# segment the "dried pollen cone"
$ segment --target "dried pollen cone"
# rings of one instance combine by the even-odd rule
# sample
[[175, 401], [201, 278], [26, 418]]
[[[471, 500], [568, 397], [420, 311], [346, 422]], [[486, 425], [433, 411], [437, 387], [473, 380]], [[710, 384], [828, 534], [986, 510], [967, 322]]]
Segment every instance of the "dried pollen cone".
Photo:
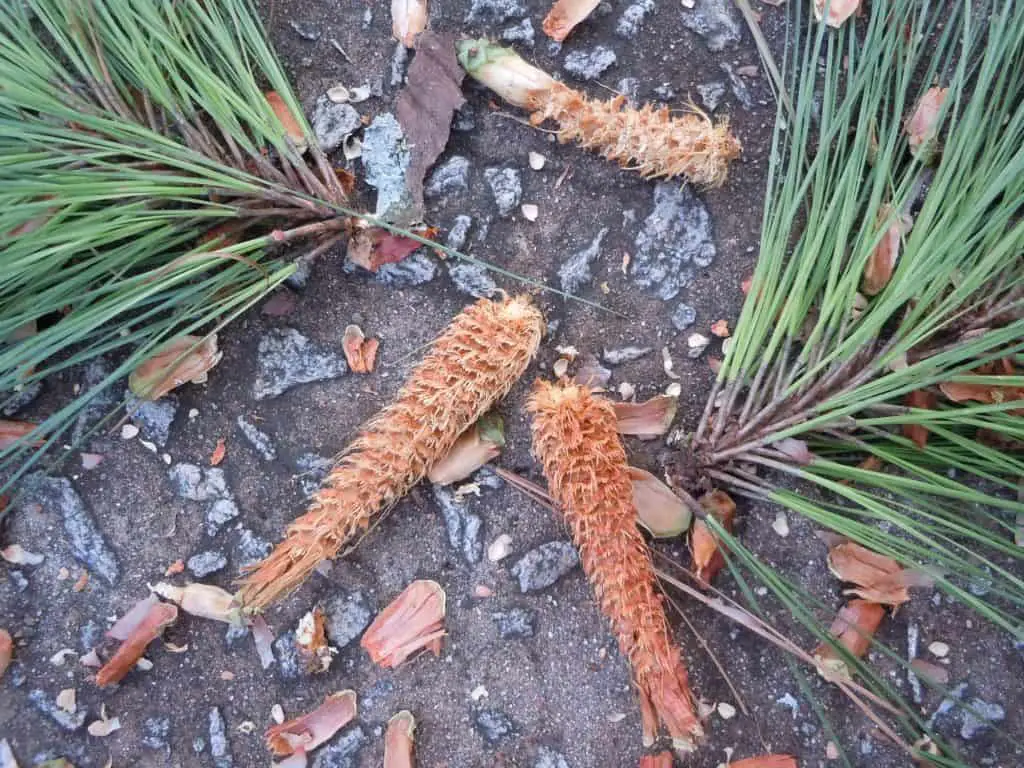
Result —
[[649, 552], [638, 527], [629, 470], [612, 405], [583, 386], [537, 382], [527, 408], [533, 415], [533, 451], [542, 463], [551, 492], [563, 512], [581, 556], [581, 561], [606, 616], [610, 619], [622, 652], [630, 661], [641, 706], [645, 744], [653, 743], [660, 725], [666, 729], [678, 751], [692, 751], [703, 732], [694, 708], [686, 669], [671, 637]]
[[335, 557], [346, 542], [367, 528], [373, 514], [393, 504], [425, 476], [434, 464], [445, 457], [459, 436], [506, 394], [526, 368], [538, 347], [544, 326], [541, 314], [525, 296], [496, 301], [482, 300], [462, 311], [433, 344], [429, 353], [413, 371], [393, 401], [366, 424], [354, 442], [346, 449], [305, 513], [289, 526], [285, 538], [267, 558], [252, 568], [241, 583], [240, 600], [248, 610], [263, 608], [298, 587], [321, 560]]

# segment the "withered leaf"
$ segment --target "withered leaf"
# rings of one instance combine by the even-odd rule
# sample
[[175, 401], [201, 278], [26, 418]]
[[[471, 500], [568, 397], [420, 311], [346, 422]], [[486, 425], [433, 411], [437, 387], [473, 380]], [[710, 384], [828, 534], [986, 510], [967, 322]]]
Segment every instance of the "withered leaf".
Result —
[[[1001, 380], [993, 378], [992, 383], [962, 382], [947, 381], [939, 384], [939, 388], [946, 397], [954, 402], [974, 401], [989, 404], [996, 404], [1020, 401], [1024, 401], [1024, 387], [1003, 384]], [[984, 365], [972, 371], [972, 375], [987, 376], [1015, 376], [1015, 367], [1012, 360], [1004, 358]], [[1012, 409], [1011, 413], [1024, 416], [1024, 406], [1020, 409]]]
[[357, 711], [356, 693], [350, 689], [332, 694], [314, 711], [272, 727], [266, 731], [265, 736], [268, 748], [277, 756], [285, 756], [300, 752], [308, 752], [328, 740], [342, 727], [355, 718]]
[[[885, 608], [877, 603], [860, 599], [854, 599], [840, 609], [829, 631], [841, 646], [854, 657], [860, 658], [865, 655], [871, 644], [874, 634], [885, 615]], [[820, 662], [819, 673], [828, 680], [841, 679], [850, 679], [850, 670], [838, 651], [830, 643], [822, 643], [814, 650], [814, 657]]]
[[641, 403], [615, 402], [613, 406], [618, 422], [618, 430], [621, 434], [634, 435], [641, 439], [651, 439], [667, 432], [677, 412], [678, 398], [666, 395], [659, 395]]
[[931, 87], [922, 96], [916, 105], [914, 112], [907, 122], [905, 127], [912, 154], [916, 157], [926, 156], [932, 151], [938, 132], [940, 115], [948, 93], [948, 88]]
[[440, 485], [447, 485], [466, 478], [489, 461], [499, 455], [505, 444], [503, 420], [496, 414], [488, 414], [483, 417], [460, 437], [447, 455], [431, 467], [427, 474], [430, 482]]
[[814, 0], [814, 11], [816, 18], [819, 22], [824, 20], [826, 5], [828, 9], [827, 25], [837, 29], [859, 9], [862, 0]]
[[642, 756], [639, 764], [639, 768], [673, 768], [674, 764], [673, 752], [666, 750], [653, 755], [649, 754]]
[[600, 0], [557, 0], [543, 21], [542, 28], [545, 34], [552, 39], [558, 42], [564, 41], [572, 29], [588, 17], [600, 4]]
[[[380, 228], [365, 228], [356, 232], [350, 237], [347, 249], [347, 259], [371, 272], [376, 272], [383, 264], [400, 262], [424, 244], [417, 240], [387, 231]], [[413, 230], [418, 235], [428, 239], [434, 237], [438, 231], [434, 228], [425, 228], [421, 230]]]
[[[927, 390], [916, 390], [909, 393], [904, 401], [906, 405], [913, 408], [933, 410], [936, 404], [936, 396]], [[904, 436], [913, 441], [919, 448], [924, 449], [927, 442], [929, 433], [926, 426], [919, 424], [904, 424], [903, 429]]]
[[8, 631], [4, 629], [0, 629], [0, 680], [2, 680], [5, 673], [11, 662], [13, 655], [13, 640]]
[[633, 498], [640, 524], [656, 538], [671, 538], [679, 535], [689, 528], [693, 513], [666, 484], [647, 471], [631, 466], [629, 472], [633, 490]]
[[898, 605], [910, 599], [908, 586], [924, 586], [932, 582], [926, 574], [906, 570], [893, 559], [876, 553], [852, 541], [844, 541], [830, 549], [827, 560], [829, 570], [840, 580], [854, 584], [854, 589], [846, 590], [846, 594], [853, 594], [870, 601], [890, 605]]
[[[704, 520], [696, 520], [693, 525], [690, 544], [693, 557], [692, 569], [699, 584], [706, 587], [716, 573], [725, 565], [725, 560], [720, 548], [721, 541]], [[699, 500], [701, 507], [710, 515], [714, 516], [727, 531], [731, 532], [736, 509], [735, 503], [727, 493], [717, 489], [703, 495]]]
[[363, 374], [373, 372], [379, 341], [373, 338], [367, 339], [359, 326], [350, 323], [345, 329], [342, 341], [342, 346], [348, 364], [352, 372]]
[[224, 438], [219, 438], [216, 443], [215, 447], [210, 457], [210, 462], [211, 466], [218, 466], [224, 460], [226, 453], [226, 444]]
[[454, 35], [426, 31], [417, 38], [417, 52], [408, 70], [407, 83], [397, 98], [396, 115], [410, 149], [410, 159], [406, 174], [406, 186], [410, 193], [416, 210], [422, 212], [424, 207], [423, 190], [424, 179], [427, 172], [444, 149], [449, 137], [452, 119], [456, 110], [465, 103], [461, 90], [464, 71], [457, 61]]
[[206, 381], [208, 371], [219, 362], [223, 354], [218, 350], [216, 333], [203, 337], [186, 335], [171, 341], [138, 366], [129, 376], [129, 387], [136, 396], [149, 400], [156, 400], [186, 382], [201, 383]]
[[415, 47], [416, 37], [425, 30], [427, 22], [427, 0], [391, 0], [392, 35], [406, 47], [411, 48]]
[[136, 663], [142, 656], [148, 644], [160, 636], [165, 628], [176, 621], [178, 614], [177, 607], [167, 603], [157, 602], [151, 606], [143, 619], [131, 632], [108, 662], [97, 672], [96, 683], [101, 687], [119, 682], [134, 668]]
[[302, 126], [279, 93], [275, 91], [268, 91], [264, 95], [269, 106], [300, 154], [304, 153], [308, 147], [308, 142]]
[[902, 238], [912, 227], [912, 220], [909, 216], [901, 214], [894, 217], [894, 211], [890, 205], [882, 205], [878, 213], [878, 225], [888, 225], [880, 241], [866, 262], [860, 287], [862, 293], [868, 296], [874, 296], [881, 292], [890, 280], [900, 253]]
[[[36, 429], [37, 425], [33, 423], [11, 420], [0, 419], [0, 451], [13, 445]], [[44, 442], [40, 437], [30, 442], [32, 446], [38, 447]]]
[[389, 721], [385, 737], [384, 768], [414, 768], [413, 758], [414, 734], [416, 722], [410, 711], [403, 710], [393, 716]]
[[445, 633], [444, 624], [446, 596], [443, 589], [438, 583], [428, 580], [418, 580], [413, 582], [390, 604], [377, 616], [364, 634], [361, 643], [374, 662], [385, 668], [395, 668], [420, 649], [426, 648], [440, 656], [442, 639]]

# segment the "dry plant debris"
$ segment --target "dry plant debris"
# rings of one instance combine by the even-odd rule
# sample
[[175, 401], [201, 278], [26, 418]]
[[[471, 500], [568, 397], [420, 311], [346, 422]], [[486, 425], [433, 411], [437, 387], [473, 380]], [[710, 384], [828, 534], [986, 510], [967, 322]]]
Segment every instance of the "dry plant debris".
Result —
[[393, 37], [401, 42], [407, 49], [416, 47], [416, 37], [426, 29], [428, 15], [427, 0], [391, 0], [392, 32]]
[[150, 642], [160, 637], [165, 628], [177, 621], [178, 611], [176, 606], [158, 601], [149, 603], [145, 614], [125, 638], [115, 653], [97, 673], [96, 680], [98, 686], [103, 687], [119, 682], [128, 674], [142, 656]]
[[324, 614], [318, 607], [308, 612], [300, 619], [295, 635], [295, 642], [298, 649], [299, 655], [308, 671], [315, 674], [327, 671], [333, 659], [333, 651], [327, 644]]
[[4, 675], [12, 660], [14, 647], [13, 640], [9, 632], [5, 629], [0, 629], [0, 680], [2, 680]]
[[[0, 450], [6, 449], [14, 445], [31, 433], [36, 429], [38, 425], [34, 423], [12, 420], [0, 419]], [[44, 443], [43, 439], [37, 437], [31, 444], [38, 447]]]
[[[948, 381], [942, 382], [938, 385], [942, 393], [950, 400], [957, 403], [973, 401], [985, 404], [997, 404], [1016, 401], [1024, 401], [1024, 386], [1007, 385], [997, 378], [993, 378], [991, 383], [979, 383]], [[1009, 358], [1004, 358], [987, 363], [972, 371], [972, 375], [996, 377], [1017, 375], [1013, 361]], [[1024, 408], [1010, 410], [1011, 414], [1024, 415]]]
[[496, 414], [487, 414], [461, 436], [446, 456], [435, 464], [428, 473], [428, 481], [440, 485], [448, 485], [468, 477], [485, 464], [500, 455], [501, 451], [505, 446], [504, 425], [500, 416]]
[[374, 338], [367, 339], [359, 325], [349, 324], [344, 331], [342, 341], [342, 347], [348, 364], [352, 372], [362, 374], [370, 373], [374, 370], [379, 341]]
[[226, 455], [226, 444], [224, 438], [219, 438], [216, 443], [209, 460], [210, 466], [217, 466], [222, 463]]
[[571, 31], [594, 11], [600, 3], [600, 0], [557, 0], [548, 13], [543, 21], [542, 28], [545, 34], [552, 39], [559, 42], [564, 41]]
[[612, 403], [618, 422], [618, 429], [621, 434], [636, 436], [642, 440], [651, 439], [667, 433], [677, 413], [678, 397], [659, 395], [640, 403], [622, 402]]
[[619, 96], [609, 101], [593, 100], [555, 80], [546, 73], [526, 62], [514, 52], [484, 39], [459, 41], [459, 61], [469, 74], [515, 106], [531, 110], [530, 122], [536, 126], [551, 118], [558, 124], [557, 136], [560, 142], [575, 141], [645, 178], [668, 178], [681, 176], [701, 186], [718, 186], [726, 180], [729, 162], [739, 156], [742, 147], [724, 121], [714, 124], [707, 115], [692, 107], [693, 112], [678, 118], [672, 116], [667, 107], [659, 109], [647, 104], [638, 110], [627, 106], [625, 97]]
[[813, 6], [816, 19], [820, 22], [825, 19], [826, 5], [828, 17], [826, 22], [829, 27], [839, 28], [853, 15], [859, 10], [861, 0], [814, 0]]
[[875, 296], [887, 285], [893, 273], [899, 256], [902, 239], [912, 228], [912, 219], [906, 214], [896, 215], [891, 206], [886, 205], [879, 208], [878, 219], [880, 225], [887, 225], [882, 238], [875, 249], [868, 258], [861, 283], [861, 292], [867, 296]]
[[798, 768], [798, 763], [795, 757], [790, 755], [776, 754], [768, 754], [747, 758], [737, 761], [730, 761], [728, 764], [729, 768]]
[[[935, 395], [927, 390], [914, 390], [907, 395], [904, 402], [908, 407], [926, 410], [933, 410], [937, 402]], [[924, 449], [927, 443], [929, 433], [927, 427], [922, 424], [907, 424], [902, 427], [904, 436], [913, 441], [919, 449]]]
[[308, 140], [300, 122], [289, 108], [283, 97], [277, 91], [269, 91], [264, 94], [265, 99], [293, 145], [300, 154], [305, 153], [308, 148]]
[[647, 471], [631, 466], [629, 472], [633, 493], [633, 501], [636, 508], [639, 523], [655, 538], [673, 538], [680, 535], [689, 528], [693, 514], [683, 501], [663, 482]]
[[[371, 272], [376, 272], [382, 265], [401, 261], [424, 245], [418, 240], [394, 233], [379, 227], [372, 227], [362, 219], [350, 225], [351, 232], [346, 248], [346, 256], [353, 263]], [[409, 230], [414, 234], [425, 239], [436, 237], [438, 231], [432, 227], [422, 227]]]
[[948, 88], [931, 87], [922, 95], [905, 127], [912, 154], [917, 157], [926, 159], [933, 151], [939, 128], [939, 120], [948, 92]]
[[[692, 570], [699, 584], [707, 588], [711, 580], [726, 563], [720, 548], [721, 542], [719, 537], [704, 520], [697, 519], [693, 526], [690, 543], [693, 559]], [[701, 507], [727, 530], [731, 533], [736, 510], [736, 505], [728, 494], [721, 490], [714, 490], [703, 495], [699, 500]]]
[[846, 541], [831, 548], [827, 559], [829, 570], [840, 580], [854, 584], [855, 588], [844, 590], [844, 594], [857, 596], [866, 600], [896, 607], [910, 599], [908, 586], [930, 586], [933, 581], [928, 575], [904, 568], [891, 558], [877, 554], [854, 542]]
[[340, 729], [356, 717], [357, 711], [357, 700], [356, 693], [350, 689], [329, 695], [317, 709], [299, 717], [271, 727], [264, 733], [268, 748], [276, 756], [284, 756], [311, 751], [328, 740]]
[[385, 735], [384, 762], [383, 768], [414, 768], [414, 731], [416, 727], [416, 722], [411, 712], [404, 710], [394, 715], [389, 721]]
[[229, 623], [237, 624], [241, 622], [241, 614], [239, 607], [232, 594], [217, 586], [199, 583], [193, 583], [180, 587], [165, 582], [161, 582], [150, 588], [152, 592], [179, 605], [185, 612], [198, 617]]
[[412, 583], [376, 617], [362, 637], [361, 644], [374, 662], [385, 668], [395, 668], [419, 650], [426, 648], [439, 657], [443, 638], [445, 634], [444, 625], [446, 598], [443, 588], [436, 582], [428, 580], [417, 580]]
[[527, 406], [533, 417], [533, 451], [543, 465], [552, 496], [564, 515], [580, 553], [582, 564], [606, 616], [610, 619], [623, 654], [630, 660], [640, 704], [645, 746], [652, 744], [663, 725], [677, 751], [692, 751], [704, 733], [694, 708], [685, 666], [672, 639], [658, 590], [650, 554], [637, 526], [631, 479], [612, 404], [579, 385], [537, 382]]
[[639, 764], [639, 768], [673, 768], [674, 762], [673, 756], [671, 752], [666, 750], [654, 755], [646, 755], [642, 756]]
[[413, 372], [394, 400], [368, 423], [325, 480], [308, 511], [289, 526], [285, 539], [270, 556], [246, 574], [240, 596], [247, 608], [262, 608], [298, 587], [320, 562], [336, 556], [344, 543], [368, 527], [372, 515], [396, 502], [448, 454], [460, 435], [507, 393], [534, 356], [543, 331], [542, 315], [525, 296], [501, 301], [481, 300], [458, 315], [435, 342], [430, 352]]
[[[854, 599], [840, 609], [830, 628], [829, 632], [846, 651], [856, 658], [862, 658], [870, 647], [874, 634], [884, 617], [886, 609], [880, 604], [861, 599]], [[828, 643], [822, 643], [814, 650], [814, 657], [819, 662], [818, 671], [827, 680], [849, 680], [851, 676], [848, 666], [835, 647]]]
[[222, 354], [218, 349], [216, 333], [203, 337], [186, 335], [173, 340], [135, 368], [129, 377], [129, 387], [134, 395], [144, 399], [157, 400], [174, 389], [186, 383], [204, 383], [207, 379], [207, 372], [221, 360]]

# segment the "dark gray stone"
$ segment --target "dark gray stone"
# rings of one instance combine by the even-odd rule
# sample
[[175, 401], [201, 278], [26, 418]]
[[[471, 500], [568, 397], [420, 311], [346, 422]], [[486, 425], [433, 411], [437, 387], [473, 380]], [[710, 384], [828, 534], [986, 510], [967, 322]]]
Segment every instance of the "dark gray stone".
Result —
[[604, 349], [602, 355], [603, 361], [611, 365], [619, 365], [637, 360], [647, 355], [652, 351], [651, 347], [629, 346], [611, 349]]
[[231, 754], [225, 723], [218, 707], [213, 707], [209, 714], [209, 735], [211, 752], [215, 768], [233, 768], [233, 758]]
[[994, 724], [1003, 721], [1006, 715], [1004, 707], [995, 703], [990, 703], [980, 698], [975, 697], [968, 702], [963, 713], [960, 734], [963, 739], [971, 740], [991, 730]]
[[229, 624], [225, 633], [225, 645], [230, 648], [235, 646], [246, 639], [250, 633], [249, 628], [243, 625]]
[[527, 18], [523, 20], [518, 24], [507, 27], [501, 32], [501, 40], [508, 42], [519, 42], [528, 47], [533, 47], [535, 43], [535, 31], [531, 20]]
[[84, 623], [79, 632], [79, 639], [81, 647], [85, 653], [97, 647], [103, 639], [104, 629], [97, 621], [90, 619]]
[[485, 179], [490, 188], [500, 215], [504, 217], [509, 216], [517, 207], [521, 198], [522, 190], [519, 171], [513, 168], [506, 167], [504, 168], [487, 168], [484, 172]]
[[238, 416], [236, 422], [243, 435], [264, 460], [271, 461], [276, 458], [276, 449], [269, 435], [260, 430], [243, 416]]
[[126, 408], [132, 423], [139, 427], [141, 437], [152, 442], [161, 447], [165, 446], [170, 436], [170, 430], [178, 408], [178, 399], [172, 394], [168, 394], [156, 401], [144, 401], [140, 400], [127, 391], [125, 397]]
[[653, 0], [639, 0], [626, 8], [616, 24], [615, 33], [625, 39], [634, 39], [641, 29], [645, 16], [654, 10], [655, 4]]
[[171, 467], [168, 472], [173, 492], [180, 497], [189, 500], [201, 502], [232, 498], [223, 471], [218, 468], [202, 468], [196, 465], [182, 462]]
[[77, 416], [71, 435], [71, 444], [78, 445], [100, 420], [109, 414], [117, 403], [117, 397], [112, 383], [104, 384], [115, 369], [103, 356], [92, 360], [83, 368], [80, 384], [80, 398], [87, 403]]
[[677, 330], [682, 331], [693, 325], [696, 319], [696, 310], [684, 303], [680, 303], [673, 312], [671, 319], [672, 324]]
[[435, 167], [431, 173], [424, 189], [424, 193], [427, 198], [435, 198], [464, 193], [468, 190], [470, 167], [470, 161], [465, 156], [454, 155]]
[[726, 63], [721, 63], [721, 68], [726, 74], [728, 78], [729, 84], [734, 96], [737, 100], [744, 108], [749, 109], [754, 106], [754, 99], [742, 78], [738, 75], [730, 64]]
[[461, 292], [476, 298], [491, 298], [498, 292], [498, 286], [484, 267], [478, 264], [457, 260], [449, 263], [449, 274], [456, 288]]
[[459, 215], [455, 217], [447, 235], [445, 243], [446, 247], [458, 251], [462, 249], [466, 243], [472, 222], [472, 218], [467, 215]]
[[8, 578], [17, 592], [23, 592], [29, 588], [29, 582], [26, 576], [19, 570], [13, 569], [8, 572]]
[[721, 51], [725, 46], [739, 43], [741, 34], [741, 21], [730, 0], [696, 0], [696, 6], [691, 10], [684, 10], [682, 17], [683, 26], [703, 38], [710, 51]]
[[575, 294], [592, 281], [593, 275], [590, 267], [600, 254], [600, 245], [609, 230], [606, 226], [600, 230], [597, 235], [587, 247], [573, 254], [563, 262], [558, 271], [561, 290], [570, 294]]
[[505, 611], [491, 613], [501, 639], [531, 638], [535, 635], [536, 612], [530, 609], [516, 607]]
[[253, 386], [253, 395], [258, 400], [274, 397], [297, 385], [339, 377], [347, 373], [348, 367], [343, 357], [330, 350], [320, 348], [294, 328], [271, 328], [260, 340], [258, 347], [258, 371]]
[[170, 721], [169, 717], [148, 717], [143, 724], [143, 737], [141, 742], [144, 747], [155, 750], [162, 750], [169, 747]]
[[725, 83], [720, 81], [713, 81], [711, 82], [697, 85], [696, 89], [705, 107], [709, 111], [714, 111], [718, 107], [725, 95], [726, 87]]
[[435, 277], [437, 269], [435, 261], [428, 256], [423, 249], [419, 249], [401, 261], [382, 265], [375, 274], [375, 281], [394, 289], [402, 289], [421, 285], [430, 281]]
[[550, 586], [577, 566], [579, 562], [577, 550], [571, 543], [564, 541], [552, 541], [541, 545], [524, 555], [511, 569], [512, 574], [518, 578], [520, 588], [523, 593], [542, 590]]
[[57, 706], [55, 702], [55, 697], [40, 689], [34, 689], [29, 694], [29, 700], [39, 712], [49, 717], [62, 728], [68, 731], [75, 731], [83, 726], [86, 718], [86, 711], [84, 707], [79, 708], [75, 713], [70, 713]]
[[316, 99], [311, 120], [311, 128], [322, 150], [326, 153], [331, 153], [340, 148], [347, 137], [362, 127], [361, 116], [351, 104], [334, 102], [324, 93]]
[[395, 224], [413, 224], [417, 217], [413, 199], [406, 185], [405, 175], [410, 161], [410, 153], [401, 127], [393, 114], [384, 113], [377, 116], [364, 132], [361, 160], [364, 166], [366, 183], [377, 189], [375, 216]]
[[573, 51], [566, 56], [563, 65], [564, 69], [577, 79], [585, 81], [590, 80], [595, 80], [616, 63], [616, 55], [612, 50], [604, 46], [597, 46], [591, 51]]
[[361, 726], [357, 725], [342, 733], [326, 746], [317, 751], [313, 764], [313, 768], [356, 768], [360, 751], [367, 742], [367, 738]]
[[29, 384], [19, 387], [13, 391], [0, 393], [0, 413], [5, 417], [10, 417], [29, 405], [37, 398], [41, 391], [43, 386], [42, 380], [37, 380]]
[[483, 549], [483, 543], [481, 535], [482, 522], [479, 517], [470, 513], [467, 501], [458, 501], [453, 491], [446, 486], [432, 485], [433, 492], [445, 523], [450, 546], [458, 552], [467, 563], [474, 564], [481, 560]]
[[305, 496], [309, 498], [319, 489], [324, 479], [330, 471], [333, 465], [333, 459], [313, 453], [306, 453], [301, 455], [296, 459], [295, 464], [299, 473], [298, 478], [299, 486]]
[[294, 631], [288, 631], [276, 638], [272, 645], [273, 653], [278, 665], [279, 673], [283, 679], [297, 679], [301, 672], [301, 663], [295, 641], [295, 635]]
[[119, 577], [119, 569], [116, 556], [91, 514], [69, 480], [61, 477], [53, 477], [37, 472], [25, 476], [22, 482], [20, 504], [23, 509], [26, 505], [38, 504], [44, 511], [60, 514], [72, 556], [109, 585], [113, 585]]
[[398, 42], [393, 53], [390, 64], [390, 86], [395, 87], [400, 86], [404, 81], [409, 54], [403, 42]]
[[456, 132], [469, 132], [475, 130], [476, 126], [475, 114], [472, 106], [468, 102], [455, 112], [452, 124], [452, 130]]
[[368, 626], [376, 611], [375, 606], [362, 591], [342, 591], [328, 602], [326, 608], [326, 629], [330, 644], [338, 649], [342, 649], [361, 636], [364, 629]]
[[239, 513], [239, 509], [233, 500], [224, 498], [225, 499], [218, 499], [211, 504], [207, 510], [205, 517], [206, 531], [208, 535], [215, 536], [225, 524], [238, 517]]
[[502, 711], [495, 709], [483, 709], [474, 714], [473, 721], [477, 731], [489, 746], [494, 747], [516, 734], [517, 729], [512, 720]]
[[634, 282], [663, 300], [673, 299], [693, 278], [693, 267], [708, 267], [715, 257], [716, 251], [712, 236], [710, 215], [701, 201], [694, 196], [688, 185], [681, 186], [676, 182], [662, 182], [655, 187], [653, 211], [647, 216], [635, 240], [636, 250], [630, 268]]
[[221, 570], [227, 565], [227, 559], [222, 553], [211, 550], [198, 553], [190, 557], [187, 562], [187, 566], [190, 572], [197, 578], [201, 578]]
[[534, 768], [570, 768], [569, 764], [562, 754], [546, 746], [541, 746], [538, 751], [536, 760], [534, 764]]
[[285, 284], [293, 289], [300, 290], [305, 288], [312, 274], [312, 264], [310, 260], [300, 257], [294, 261], [295, 270], [289, 277], [285, 279]]
[[472, 0], [470, 9], [465, 18], [465, 24], [478, 24], [489, 27], [513, 19], [521, 18], [527, 14], [527, 8], [521, 0]]
[[654, 96], [659, 100], [667, 103], [674, 99], [676, 95], [676, 91], [671, 87], [670, 83], [663, 83], [653, 89]]
[[235, 549], [236, 561], [240, 567], [256, 563], [271, 553], [272, 545], [268, 541], [248, 529], [242, 528]]

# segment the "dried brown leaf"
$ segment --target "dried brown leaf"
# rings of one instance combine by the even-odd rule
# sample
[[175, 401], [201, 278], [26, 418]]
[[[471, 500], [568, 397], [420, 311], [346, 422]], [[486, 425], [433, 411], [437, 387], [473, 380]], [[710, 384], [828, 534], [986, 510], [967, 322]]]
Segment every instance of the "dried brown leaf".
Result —
[[571, 31], [594, 11], [600, 3], [600, 0], [557, 0], [544, 19], [542, 26], [544, 33], [552, 39], [559, 42], [564, 41]]
[[417, 53], [410, 66], [406, 85], [398, 96], [395, 112], [410, 149], [410, 158], [406, 173], [406, 186], [412, 198], [414, 210], [418, 213], [414, 220], [421, 219], [424, 207], [423, 192], [424, 176], [444, 149], [448, 141], [453, 115], [465, 102], [461, 89], [461, 83], [465, 74], [456, 57], [455, 36], [428, 31], [421, 33], [417, 41]]
[[795, 757], [790, 755], [776, 754], [767, 754], [729, 762], [729, 768], [798, 768], [798, 763]]
[[831, 27], [838, 28], [855, 13], [859, 10], [861, 0], [814, 0], [814, 11], [817, 21], [822, 21], [825, 15], [826, 2], [828, 9], [828, 19], [826, 23]]
[[416, 37], [426, 29], [428, 13], [427, 0], [391, 0], [392, 35], [406, 47], [415, 48]]
[[[829, 631], [842, 647], [857, 659], [865, 655], [871, 644], [874, 634], [885, 615], [885, 608], [877, 603], [860, 599], [854, 599], [840, 609]], [[850, 679], [850, 670], [836, 649], [828, 643], [822, 643], [814, 650], [814, 657], [820, 663], [819, 672], [826, 679]]]
[[410, 711], [403, 710], [393, 716], [389, 721], [385, 737], [384, 763], [383, 768], [414, 768], [414, 759], [413, 759], [415, 720]]
[[158, 603], [158, 599], [155, 595], [151, 594], [145, 598], [137, 602], [111, 626], [107, 632], [106, 636], [119, 641], [127, 640], [152, 609]]
[[[914, 408], [933, 410], [936, 404], [936, 396], [927, 390], [916, 390], [909, 393], [904, 401], [907, 406]], [[926, 426], [919, 424], [906, 424], [902, 427], [904, 436], [913, 441], [919, 448], [924, 449], [927, 442], [929, 433]]]
[[890, 205], [882, 205], [878, 213], [878, 224], [884, 225], [888, 224], [883, 237], [867, 260], [860, 287], [862, 293], [868, 296], [874, 296], [881, 292], [890, 280], [900, 253], [902, 238], [912, 227], [912, 219], [906, 215], [894, 215], [894, 211]]
[[485, 464], [499, 455], [505, 444], [503, 419], [497, 414], [488, 414], [483, 417], [460, 437], [447, 455], [431, 467], [427, 476], [430, 482], [440, 485], [447, 485], [466, 478]]
[[640, 760], [639, 768], [673, 768], [674, 762], [672, 751], [665, 750], [657, 754], [651, 755], [643, 755]]
[[665, 395], [659, 395], [641, 403], [617, 402], [612, 404], [618, 421], [618, 431], [622, 434], [637, 436], [641, 439], [651, 439], [666, 433], [675, 417], [679, 398]]
[[400, 595], [377, 616], [364, 634], [361, 643], [374, 662], [385, 668], [397, 667], [418, 650], [426, 648], [440, 656], [442, 638], [445, 634], [444, 623], [446, 598], [443, 588], [436, 582], [428, 580], [418, 580], [411, 583]]
[[[721, 543], [719, 538], [703, 520], [696, 520], [693, 525], [690, 544], [693, 557], [692, 570], [699, 584], [706, 587], [714, 576], [726, 563], [720, 548]], [[714, 490], [703, 495], [699, 500], [701, 507], [710, 515], [714, 516], [727, 531], [731, 532], [736, 509], [735, 504], [729, 495], [721, 490]]]
[[719, 319], [711, 325], [710, 330], [713, 335], [720, 338], [727, 338], [731, 336], [728, 326], [728, 322], [724, 319]]
[[[0, 419], [0, 450], [7, 449], [31, 433], [39, 425], [32, 423], [13, 420]], [[35, 447], [41, 446], [44, 442], [41, 438], [37, 438], [29, 444]]]
[[224, 438], [219, 438], [216, 443], [215, 447], [210, 457], [210, 466], [218, 466], [224, 460], [226, 453], [226, 444]]
[[[993, 379], [992, 383], [941, 382], [939, 388], [947, 398], [954, 402], [976, 401], [987, 404], [998, 404], [1007, 402], [1024, 401], [1024, 388], [1001, 384], [999, 380]], [[982, 376], [1014, 376], [1016, 372], [1012, 359], [1005, 358], [984, 365], [974, 370], [972, 374]], [[1015, 409], [1010, 412], [1019, 415], [1024, 414], [1024, 409]]]
[[306, 669], [311, 673], [318, 673], [325, 672], [329, 667], [333, 658], [333, 654], [327, 643], [324, 614], [319, 608], [315, 608], [300, 619], [295, 635], [295, 642]]
[[350, 323], [345, 329], [342, 341], [343, 350], [350, 369], [355, 373], [365, 374], [373, 371], [379, 343], [378, 339], [367, 339], [359, 326]]
[[133, 669], [136, 663], [142, 656], [149, 643], [158, 638], [165, 628], [176, 621], [178, 614], [177, 607], [167, 603], [157, 602], [151, 606], [143, 619], [120, 646], [114, 655], [99, 671], [96, 678], [97, 685], [101, 687], [119, 682]]
[[129, 377], [129, 387], [133, 394], [143, 399], [156, 400], [179, 386], [189, 382], [202, 383], [206, 381], [208, 371], [218, 364], [223, 354], [218, 350], [216, 333], [205, 337], [185, 335], [170, 342], [137, 367]]
[[905, 127], [911, 152], [916, 158], [928, 154], [933, 150], [939, 127], [939, 117], [948, 93], [948, 88], [931, 87], [922, 95]]
[[268, 91], [264, 95], [269, 105], [288, 136], [300, 154], [304, 153], [308, 148], [308, 142], [304, 131], [300, 123], [277, 91]]
[[692, 518], [692, 512], [671, 490], [666, 484], [647, 471], [634, 467], [628, 467], [633, 488], [633, 500], [637, 510], [638, 522], [655, 538], [674, 538], [689, 528]]
[[831, 548], [827, 561], [829, 569], [840, 580], [856, 585], [856, 589], [848, 590], [847, 594], [855, 594], [869, 601], [892, 605], [898, 605], [909, 600], [909, 594], [907, 588], [907, 572], [893, 559], [876, 553], [854, 542], [848, 541]]
[[2, 680], [6, 671], [10, 664], [13, 656], [13, 650], [14, 646], [12, 637], [6, 629], [0, 629], [0, 680]]
[[266, 731], [265, 736], [268, 747], [275, 756], [286, 756], [299, 752], [308, 752], [327, 741], [341, 728], [354, 719], [357, 713], [357, 700], [356, 693], [350, 689], [332, 694], [314, 711], [270, 728]]
[[949, 671], [943, 666], [918, 658], [911, 660], [910, 666], [913, 672], [918, 676], [933, 684], [940, 685], [946, 685], [949, 681]]

